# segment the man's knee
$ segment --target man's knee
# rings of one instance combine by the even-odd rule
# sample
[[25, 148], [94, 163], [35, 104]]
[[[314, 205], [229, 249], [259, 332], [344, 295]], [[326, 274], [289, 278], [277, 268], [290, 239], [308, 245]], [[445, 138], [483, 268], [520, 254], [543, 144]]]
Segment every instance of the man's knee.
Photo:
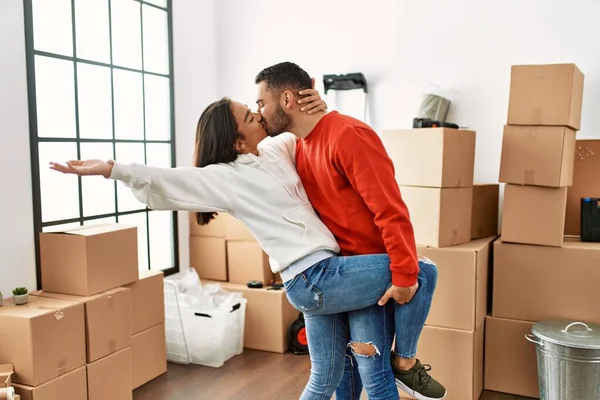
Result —
[[376, 346], [372, 343], [352, 342], [348, 344], [355, 356], [374, 357], [380, 355], [380, 353]]

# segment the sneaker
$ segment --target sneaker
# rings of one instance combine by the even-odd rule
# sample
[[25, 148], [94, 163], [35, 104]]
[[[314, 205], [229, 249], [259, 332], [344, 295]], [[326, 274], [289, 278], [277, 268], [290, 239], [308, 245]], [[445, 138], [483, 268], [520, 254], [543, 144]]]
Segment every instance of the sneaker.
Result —
[[417, 359], [415, 364], [409, 371], [404, 371], [397, 368], [394, 362], [394, 353], [392, 352], [391, 361], [397, 387], [418, 400], [438, 400], [446, 398], [446, 389], [432, 377], [428, 373], [431, 369], [430, 365], [423, 364]]

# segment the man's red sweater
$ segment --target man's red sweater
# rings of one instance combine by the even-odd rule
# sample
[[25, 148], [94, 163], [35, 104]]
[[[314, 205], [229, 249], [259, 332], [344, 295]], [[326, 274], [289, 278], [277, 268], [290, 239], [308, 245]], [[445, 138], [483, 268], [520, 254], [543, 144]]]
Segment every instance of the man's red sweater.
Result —
[[353, 255], [387, 253], [391, 261], [392, 281], [395, 286], [409, 287], [416, 283], [419, 271], [414, 233], [407, 207], [402, 199], [395, 175], [393, 164], [377, 134], [367, 125], [351, 117], [333, 111], [322, 118], [306, 138], [297, 142], [296, 161], [298, 172], [313, 206], [339, 243], [343, 255]]

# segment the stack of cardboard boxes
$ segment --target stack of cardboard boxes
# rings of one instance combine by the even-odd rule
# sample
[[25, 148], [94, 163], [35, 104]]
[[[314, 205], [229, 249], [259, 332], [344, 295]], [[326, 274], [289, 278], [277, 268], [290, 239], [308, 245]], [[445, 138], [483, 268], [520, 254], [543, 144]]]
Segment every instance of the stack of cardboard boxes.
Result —
[[133, 389], [166, 372], [163, 288], [163, 273], [149, 272], [138, 276], [137, 229], [116, 224], [83, 227], [60, 233], [43, 233], [40, 237], [40, 249], [43, 291], [32, 293], [26, 305], [15, 305], [10, 299], [0, 310], [0, 362], [11, 362], [14, 366], [13, 382], [16, 392], [24, 398], [33, 400], [84, 399], [131, 399]]
[[[248, 301], [246, 309], [244, 343], [245, 348], [281, 353], [287, 351], [289, 344], [289, 328], [300, 314], [289, 304], [284, 290], [277, 290], [270, 286], [275, 281], [269, 265], [268, 256], [264, 253], [254, 237], [239, 220], [226, 213], [220, 213], [217, 217], [207, 225], [201, 226], [197, 224], [193, 214], [190, 217], [190, 264], [197, 272], [203, 283], [220, 283], [224, 290], [235, 292], [241, 292]], [[262, 282], [262, 288], [248, 288], [248, 281]]]
[[525, 340], [524, 335], [530, 332], [534, 323], [541, 320], [560, 319], [600, 322], [600, 317], [595, 306], [600, 300], [596, 267], [600, 262], [600, 245], [583, 243], [577, 238], [564, 238], [567, 189], [573, 182], [574, 161], [576, 144], [575, 133], [579, 130], [584, 76], [574, 64], [513, 66], [511, 78], [508, 123], [504, 131], [499, 181], [506, 183], [502, 219], [502, 237], [494, 244], [494, 279], [492, 316], [487, 318], [486, 345], [485, 389], [533, 397], [539, 396], [535, 346]]
[[484, 322], [488, 311], [488, 296], [491, 242], [498, 236], [498, 185], [473, 185], [475, 148], [475, 132], [455, 129], [429, 128], [399, 131], [386, 131], [383, 135], [384, 145], [394, 164], [397, 180], [414, 228], [418, 254], [434, 261], [438, 268], [438, 282], [430, 313], [420, 339], [417, 357], [434, 367], [433, 375], [447, 386], [449, 400], [478, 399], [483, 387]]

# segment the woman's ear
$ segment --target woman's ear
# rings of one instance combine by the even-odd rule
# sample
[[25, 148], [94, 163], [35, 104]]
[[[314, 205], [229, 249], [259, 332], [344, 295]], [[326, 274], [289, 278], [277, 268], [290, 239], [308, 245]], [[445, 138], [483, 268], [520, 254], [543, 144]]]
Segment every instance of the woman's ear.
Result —
[[245, 141], [241, 139], [237, 139], [235, 142], [235, 148], [236, 152], [240, 153], [244, 153], [244, 151], [246, 147]]

